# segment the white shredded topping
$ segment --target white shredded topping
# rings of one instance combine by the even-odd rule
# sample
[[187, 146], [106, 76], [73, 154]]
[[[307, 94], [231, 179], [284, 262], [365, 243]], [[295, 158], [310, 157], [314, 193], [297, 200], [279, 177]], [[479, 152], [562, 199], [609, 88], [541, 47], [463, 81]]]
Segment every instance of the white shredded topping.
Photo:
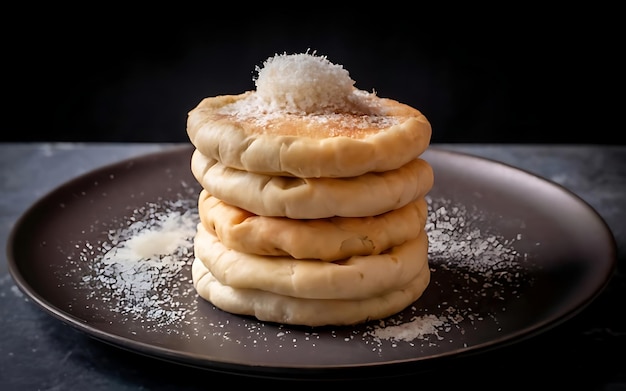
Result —
[[263, 67], [255, 67], [258, 75], [255, 81], [257, 96], [263, 101], [270, 111], [280, 110], [295, 113], [313, 113], [328, 110], [347, 109], [349, 105], [349, 97], [353, 90], [354, 81], [350, 77], [348, 71], [341, 66], [331, 63], [326, 56], [318, 56], [307, 51], [306, 53], [277, 55], [269, 58], [263, 63]]
[[[258, 76], [254, 80], [257, 87], [256, 91], [250, 91], [243, 97], [218, 109], [217, 113], [233, 117], [237, 120], [251, 123], [271, 133], [275, 125], [292, 121], [296, 122], [304, 120], [315, 127], [323, 126], [335, 132], [332, 136], [344, 134], [345, 130], [385, 129], [401, 122], [396, 116], [388, 115], [384, 106], [374, 92], [368, 92], [356, 88], [346, 69], [329, 61], [326, 56], [319, 56], [308, 52], [297, 54], [283, 54], [268, 58], [261, 67], [255, 67]], [[303, 126], [300, 131], [305, 131]]]

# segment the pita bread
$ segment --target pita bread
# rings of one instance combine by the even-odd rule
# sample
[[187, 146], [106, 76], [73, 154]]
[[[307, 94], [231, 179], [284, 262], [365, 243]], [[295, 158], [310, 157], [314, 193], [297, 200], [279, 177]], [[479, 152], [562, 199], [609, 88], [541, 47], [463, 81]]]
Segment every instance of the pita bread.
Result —
[[432, 167], [422, 158], [414, 158], [402, 167], [382, 173], [367, 173], [356, 177], [346, 178], [301, 178], [251, 173], [227, 167], [215, 160], [207, 157], [196, 149], [193, 154], [191, 164], [192, 173], [201, 186], [218, 199], [261, 216], [281, 216], [296, 219], [312, 219], [338, 216], [347, 217], [373, 216], [403, 207], [409, 203], [425, 196], [432, 187], [434, 182]]
[[191, 143], [206, 156], [234, 169], [271, 175], [292, 176], [305, 178], [322, 177], [350, 177], [372, 172], [382, 172], [399, 168], [422, 154], [429, 145], [432, 131], [430, 124], [424, 115], [416, 109], [391, 99], [380, 98], [373, 94], [355, 89], [346, 99], [351, 103], [350, 111], [311, 113], [294, 113], [274, 109], [257, 96], [257, 91], [250, 91], [237, 95], [225, 95], [205, 98], [188, 113], [187, 132]]
[[353, 325], [387, 317], [399, 312], [420, 298], [430, 282], [430, 271], [426, 262], [422, 264], [422, 268], [413, 279], [403, 286], [392, 290], [380, 295], [359, 300], [323, 299], [305, 299], [286, 296], [260, 290], [235, 288], [222, 284], [214, 277], [201, 260], [196, 258], [192, 264], [192, 280], [198, 295], [222, 310], [235, 314], [253, 316], [262, 321], [273, 322], [283, 324], [302, 325], [314, 327], [335, 325], [336, 326]]
[[205, 190], [201, 190], [198, 203], [200, 219], [205, 228], [216, 235], [225, 247], [241, 252], [261, 255], [278, 256], [290, 256], [297, 259], [318, 259], [326, 261], [333, 261], [356, 255], [372, 255], [379, 254], [389, 248], [415, 238], [424, 227], [427, 217], [428, 207], [425, 199], [421, 198], [403, 207], [377, 216], [353, 218], [341, 217], [299, 220], [282, 217], [272, 217], [260, 216], [226, 203], [211, 195]]
[[207, 230], [199, 223], [194, 242], [195, 257], [200, 259], [220, 283], [236, 288], [258, 289], [292, 297], [324, 299], [362, 299], [379, 295], [405, 285], [417, 275], [427, 261], [428, 243], [426, 232], [422, 230], [416, 238], [394, 247], [379, 255], [355, 256], [340, 261], [328, 262], [317, 260], [298, 260], [290, 257], [266, 256], [245, 253], [226, 248], [215, 235]]
[[191, 160], [191, 171], [203, 189], [198, 200], [200, 219], [194, 240], [193, 283], [198, 295], [222, 310], [278, 323], [315, 326], [356, 324], [393, 315], [420, 298], [430, 281], [428, 262], [428, 238], [425, 228], [427, 206], [424, 198], [434, 184], [433, 169], [420, 155], [430, 146], [431, 125], [422, 113], [413, 107], [357, 89], [347, 70], [309, 52], [295, 55], [276, 55], [257, 68], [256, 91], [205, 98], [187, 114], [187, 134], [196, 149]]

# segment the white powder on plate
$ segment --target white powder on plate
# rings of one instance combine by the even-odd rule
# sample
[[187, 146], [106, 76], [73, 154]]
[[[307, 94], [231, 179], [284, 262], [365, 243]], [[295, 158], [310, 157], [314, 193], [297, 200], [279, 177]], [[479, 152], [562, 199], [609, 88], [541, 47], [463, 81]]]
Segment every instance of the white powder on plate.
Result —
[[84, 273], [81, 282], [81, 288], [88, 288], [95, 308], [107, 308], [112, 312], [117, 312], [125, 318], [138, 319], [153, 327], [175, 324], [188, 316], [188, 309], [180, 306], [181, 297], [195, 294], [188, 271], [193, 255], [193, 239], [198, 221], [196, 202], [191, 200], [173, 202], [151, 203], [135, 210], [127, 221], [121, 222], [120, 227], [109, 231], [107, 240], [97, 243], [85, 243], [79, 257], [81, 269]]
[[[429, 262], [431, 269], [431, 282], [426, 292], [435, 290], [440, 312], [436, 314], [426, 312], [422, 309], [415, 306], [397, 315], [381, 321], [365, 333], [379, 340], [405, 341], [410, 342], [417, 340], [444, 340], [443, 335], [455, 329], [461, 335], [465, 333], [464, 321], [476, 328], [479, 322], [493, 322], [488, 327], [499, 327], [497, 318], [499, 313], [506, 310], [505, 303], [509, 300], [518, 296], [521, 286], [530, 283], [526, 271], [520, 262], [528, 256], [520, 253], [514, 247], [515, 242], [523, 238], [519, 232], [511, 238], [504, 237], [500, 234], [488, 232], [485, 228], [492, 217], [488, 216], [482, 211], [474, 209], [468, 210], [466, 206], [444, 199], [434, 199], [427, 197], [429, 208], [429, 216], [425, 227], [429, 237]], [[440, 279], [446, 279], [445, 287], [440, 286]]]
[[406, 340], [411, 341], [417, 338], [422, 338], [426, 335], [438, 333], [440, 327], [445, 324], [446, 321], [434, 315], [426, 315], [413, 318], [413, 319], [407, 322], [396, 325], [385, 326], [377, 328], [374, 334], [377, 337], [383, 339]]

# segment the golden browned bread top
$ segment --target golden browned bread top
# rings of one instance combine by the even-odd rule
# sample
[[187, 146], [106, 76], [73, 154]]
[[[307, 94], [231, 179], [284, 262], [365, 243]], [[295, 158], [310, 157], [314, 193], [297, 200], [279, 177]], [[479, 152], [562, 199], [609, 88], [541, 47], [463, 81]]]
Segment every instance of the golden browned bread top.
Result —
[[251, 91], [238, 95], [225, 95], [205, 99], [194, 109], [204, 115], [204, 121], [211, 122], [230, 122], [250, 135], [277, 135], [307, 137], [317, 139], [341, 136], [360, 139], [405, 122], [411, 118], [423, 123], [424, 128], [429, 125], [424, 115], [416, 109], [405, 104], [389, 99], [383, 98], [355, 89], [350, 98], [349, 105], [335, 109], [309, 113], [277, 109], [265, 104], [255, 91]]
[[265, 61], [263, 69], [258, 67], [257, 89], [237, 95], [224, 95], [205, 98], [188, 114], [187, 132], [193, 145], [208, 157], [215, 159], [226, 166], [247, 171], [276, 175], [290, 175], [300, 177], [346, 177], [395, 169], [418, 157], [429, 145], [432, 126], [420, 111], [403, 103], [355, 88], [354, 82], [343, 67], [331, 63], [324, 57], [304, 53], [292, 55], [278, 55]]

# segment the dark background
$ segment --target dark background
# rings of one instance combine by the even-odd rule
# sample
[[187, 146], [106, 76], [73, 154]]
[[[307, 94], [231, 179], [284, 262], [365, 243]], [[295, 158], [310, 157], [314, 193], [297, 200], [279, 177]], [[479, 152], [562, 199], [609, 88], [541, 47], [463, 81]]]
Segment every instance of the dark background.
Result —
[[432, 142], [511, 143], [620, 143], [623, 126], [617, 119], [622, 109], [622, 29], [617, 10], [585, 6], [563, 9], [543, 7], [472, 8], [462, 9], [447, 2], [437, 11], [417, 4], [381, 3], [340, 11], [338, 4], [294, 3], [290, 7], [268, 10], [266, 4], [206, 4], [198, 8], [176, 3], [143, 9], [103, 8], [43, 9], [39, 7], [6, 15], [3, 29], [4, 51], [4, 127], [0, 141], [84, 141], [171, 142], [188, 141], [185, 129], [186, 114], [204, 97], [240, 93], [254, 88], [254, 68], [273, 54], [303, 52], [310, 49], [347, 69], [358, 87], [411, 105], [423, 112], [433, 125]]

